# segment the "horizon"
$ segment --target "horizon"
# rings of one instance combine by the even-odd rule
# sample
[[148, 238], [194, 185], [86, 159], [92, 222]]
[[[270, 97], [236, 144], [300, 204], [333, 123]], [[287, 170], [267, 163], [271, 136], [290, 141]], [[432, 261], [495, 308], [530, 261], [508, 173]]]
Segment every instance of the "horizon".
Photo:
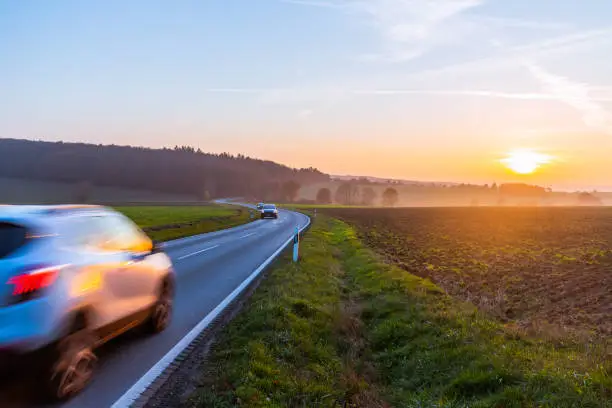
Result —
[[[520, 180], [516, 181], [498, 182], [495, 180], [486, 182], [476, 183], [465, 182], [454, 180], [424, 179], [397, 178], [372, 175], [356, 174], [337, 174], [331, 173], [319, 168], [314, 168], [334, 179], [345, 178], [349, 177], [354, 179], [363, 178], [370, 178], [377, 179], [381, 181], [388, 180], [393, 181], [429, 184], [445, 184], [449, 185], [456, 184], [456, 185], [463, 184], [479, 185], [508, 184], [516, 183], [521, 184], [530, 184]], [[531, 184], [541, 187], [551, 188], [553, 192], [566, 193], [587, 192], [612, 193], [612, 186], [567, 186], [560, 188], [554, 185], [549, 185]], [[202, 154], [229, 154], [235, 157], [242, 155], [249, 159], [267, 161], [272, 161], [277, 164], [291, 168], [304, 169], [309, 167], [295, 167], [290, 164], [249, 155], [239, 152], [209, 152], [202, 150]], [[130, 147], [156, 149], [172, 149], [177, 145], [171, 146], [153, 147], [141, 145], [137, 146], [121, 144], [112, 144], [121, 147]], [[15, 139], [20, 140], [50, 142], [55, 141], [50, 141], [35, 139]], [[70, 143], [79, 143], [92, 144], [87, 142], [74, 142], [59, 140], [55, 142]], [[198, 147], [188, 146], [196, 149]]]
[[532, 2], [521, 0], [510, 4], [496, 0], [439, 0], [426, 2], [411, 0], [265, 0], [256, 3], [237, 0], [226, 2], [155, 4], [114, 0], [100, 4], [18, 2], [0, 4], [0, 51], [12, 61], [0, 67], [1, 106], [0, 121], [4, 138], [143, 146], [155, 148], [188, 145], [213, 153], [241, 154], [298, 168], [314, 167], [328, 174], [358, 174], [389, 179], [482, 184], [513, 182], [550, 186], [559, 191], [591, 190], [612, 191], [607, 153], [612, 150], [612, 57], [607, 51], [612, 43], [612, 26], [605, 18], [612, 10], [610, 2]]

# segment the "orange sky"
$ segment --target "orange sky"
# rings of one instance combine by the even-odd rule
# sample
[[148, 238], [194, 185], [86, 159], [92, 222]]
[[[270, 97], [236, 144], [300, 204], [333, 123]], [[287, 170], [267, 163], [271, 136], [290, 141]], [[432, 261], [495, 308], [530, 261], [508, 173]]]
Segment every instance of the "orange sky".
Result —
[[[315, 132], [284, 137], [279, 133], [269, 133], [254, 136], [261, 144], [249, 147], [247, 153], [257, 157], [265, 158], [300, 167], [314, 166], [332, 174], [368, 175], [382, 177], [437, 181], [450, 181], [484, 183], [519, 181], [563, 188], [591, 188], [612, 187], [611, 138], [604, 134], [588, 133], [568, 136], [561, 134], [555, 140], [553, 135], [547, 134], [537, 138], [531, 135], [527, 138], [480, 138], [472, 136], [463, 142], [456, 139], [445, 144], [431, 146], [431, 142], [427, 137], [404, 140], [395, 140], [394, 144], [380, 142], [384, 136], [362, 137], [331, 136], [326, 139]], [[531, 175], [521, 175], [509, 170], [501, 161], [511, 150], [529, 148], [552, 157], [551, 162], [543, 165]], [[215, 151], [231, 150], [234, 138], [242, 138], [240, 131], [232, 136], [222, 138]]]

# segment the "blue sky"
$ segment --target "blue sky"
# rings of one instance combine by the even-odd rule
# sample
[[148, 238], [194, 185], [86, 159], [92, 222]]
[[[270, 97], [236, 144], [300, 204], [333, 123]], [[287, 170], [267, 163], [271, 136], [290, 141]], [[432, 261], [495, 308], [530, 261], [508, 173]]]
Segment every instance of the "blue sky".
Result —
[[612, 184], [608, 155], [612, 150], [612, 2], [607, 0], [571, 1], [537, 0], [247, 0], [157, 1], [0, 0], [0, 137], [161, 146], [190, 143], [206, 151], [242, 153], [299, 166], [316, 166], [327, 172], [428, 179], [450, 179], [481, 182], [514, 178], [499, 166], [501, 156], [514, 148], [534, 148], [555, 158], [554, 163], [531, 178], [536, 182], [565, 186], [599, 186]]

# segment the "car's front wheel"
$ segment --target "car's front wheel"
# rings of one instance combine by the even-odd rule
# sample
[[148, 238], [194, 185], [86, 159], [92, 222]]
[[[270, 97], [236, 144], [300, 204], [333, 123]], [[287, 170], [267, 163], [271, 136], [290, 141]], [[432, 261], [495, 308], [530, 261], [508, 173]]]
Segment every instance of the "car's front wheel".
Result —
[[166, 329], [170, 325], [173, 309], [173, 302], [174, 288], [171, 280], [167, 279], [163, 282], [156, 302], [151, 311], [151, 314], [147, 323], [148, 332], [149, 331], [153, 333], [158, 333]]

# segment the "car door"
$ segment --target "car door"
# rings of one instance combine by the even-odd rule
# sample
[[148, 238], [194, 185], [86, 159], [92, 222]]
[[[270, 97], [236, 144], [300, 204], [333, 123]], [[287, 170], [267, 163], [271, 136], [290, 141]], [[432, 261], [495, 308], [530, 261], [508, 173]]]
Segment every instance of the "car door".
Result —
[[124, 262], [121, 268], [109, 272], [108, 283], [112, 296], [120, 302], [126, 312], [135, 313], [147, 308], [155, 302], [156, 298], [155, 294], [156, 276], [148, 261], [153, 243], [130, 220], [119, 214], [109, 214], [104, 217], [104, 228], [108, 239], [105, 245], [108, 250], [120, 254]]
[[70, 250], [74, 251], [75, 255], [73, 263], [76, 267], [70, 279], [70, 286], [69, 293], [75, 302], [83, 303], [92, 308], [94, 320], [91, 324], [97, 328], [106, 326], [115, 322], [129, 313], [130, 305], [125, 302], [126, 298], [115, 291], [125, 272], [126, 266], [129, 260], [124, 253], [111, 246], [112, 228], [107, 225], [104, 213], [90, 213], [88, 214], [77, 214], [66, 218], [62, 226], [65, 235], [64, 242]]

